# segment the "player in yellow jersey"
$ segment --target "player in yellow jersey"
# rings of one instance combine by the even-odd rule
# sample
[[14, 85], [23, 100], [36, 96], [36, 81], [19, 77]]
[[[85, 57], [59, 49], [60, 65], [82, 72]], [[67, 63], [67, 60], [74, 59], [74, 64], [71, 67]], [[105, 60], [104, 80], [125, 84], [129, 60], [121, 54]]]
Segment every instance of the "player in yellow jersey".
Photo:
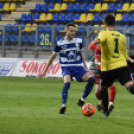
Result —
[[92, 42], [88, 45], [89, 48], [94, 46], [94, 48], [96, 44], [101, 44], [101, 92], [101, 97], [103, 105], [103, 107], [100, 107], [98, 110], [105, 114], [107, 116], [108, 116], [110, 112], [108, 109], [108, 92], [107, 90], [117, 78], [119, 82], [127, 88], [130, 93], [134, 94], [134, 85], [132, 80], [131, 75], [127, 67], [127, 58], [126, 43], [126, 39], [124, 35], [116, 31], [115, 30], [116, 23], [115, 21], [115, 17], [111, 14], [107, 14], [104, 19], [104, 23], [106, 30], [99, 33], [98, 37]]

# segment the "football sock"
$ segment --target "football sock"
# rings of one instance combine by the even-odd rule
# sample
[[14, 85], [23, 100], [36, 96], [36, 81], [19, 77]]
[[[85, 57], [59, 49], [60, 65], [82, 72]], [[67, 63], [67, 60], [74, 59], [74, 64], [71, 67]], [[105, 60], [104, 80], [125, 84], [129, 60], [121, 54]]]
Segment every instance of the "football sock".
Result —
[[104, 108], [105, 113], [108, 109], [108, 93], [107, 89], [101, 89], [100, 94], [101, 92], [101, 97]]
[[68, 81], [66, 84], [65, 82], [62, 90], [62, 104], [65, 104], [67, 100], [68, 96], [68, 91], [70, 87], [70, 83]]
[[115, 86], [111, 86], [110, 88], [109, 95], [109, 102], [113, 102], [114, 103], [115, 96], [116, 94], [116, 90]]
[[88, 83], [85, 88], [83, 93], [82, 98], [84, 99], [88, 96], [91, 91], [93, 87], [95, 82], [95, 78], [93, 77], [91, 77], [88, 79]]
[[101, 101], [101, 95], [95, 92], [95, 95], [97, 99]]

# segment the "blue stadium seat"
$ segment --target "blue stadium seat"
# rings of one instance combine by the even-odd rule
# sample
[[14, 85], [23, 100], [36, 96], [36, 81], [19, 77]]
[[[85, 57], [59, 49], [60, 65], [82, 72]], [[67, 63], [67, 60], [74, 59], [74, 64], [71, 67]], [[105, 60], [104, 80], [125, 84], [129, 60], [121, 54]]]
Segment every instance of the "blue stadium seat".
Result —
[[80, 15], [77, 13], [78, 14], [74, 14], [74, 19], [73, 17], [74, 22], [75, 20], [79, 20], [80, 19]]
[[17, 43], [16, 36], [15, 34], [12, 34], [10, 38], [10, 41], [9, 42], [13, 43]]
[[29, 40], [29, 43], [34, 44], [35, 40], [35, 34], [32, 34]]
[[60, 24], [57, 30], [59, 32], [60, 31], [64, 31], [64, 27], [65, 25], [64, 24]]
[[52, 21], [56, 21], [55, 22], [59, 21], [59, 15], [60, 14], [56, 13], [53, 15], [53, 17]]
[[51, 26], [48, 22], [45, 26], [46, 26], [44, 29], [45, 32], [51, 32], [52, 30], [51, 31]]
[[88, 11], [95, 9], [94, 8], [94, 4], [92, 3], [91, 2], [88, 6]]
[[19, 42], [19, 35], [18, 33], [16, 40], [16, 42]]
[[122, 3], [118, 3], [115, 8], [116, 12], [117, 11], [119, 10], [122, 9]]
[[116, 25], [116, 27], [121, 27], [121, 25]]
[[84, 36], [82, 35], [78, 37], [83, 40], [84, 38]]
[[1, 33], [0, 36], [0, 43], [2, 43], [2, 38], [3, 38]]
[[65, 22], [66, 13], [65, 15], [65, 13], [62, 13], [59, 18], [60, 23], [61, 22]]
[[134, 21], [134, 14], [131, 14], [129, 21], [131, 23], [133, 23]]
[[3, 9], [3, 5], [4, 4], [0, 3], [0, 9]]
[[72, 22], [73, 20], [73, 15], [74, 14], [71, 13], [67, 14], [66, 21], [68, 22]]
[[26, 24], [28, 22], [32, 23], [33, 21], [32, 17], [32, 13], [29, 13], [27, 16], [26, 21], [25, 19]]
[[35, 19], [39, 19], [39, 13], [35, 13], [33, 17], [33, 22]]
[[89, 0], [89, 2], [95, 2], [95, 0]]
[[69, 3], [66, 11], [73, 12], [74, 10], [74, 4], [73, 3]]
[[101, 23], [103, 21], [106, 15], [107, 14], [102, 14], [101, 19]]
[[16, 19], [17, 22], [25, 22], [26, 18], [26, 13], [22, 13], [20, 19]]
[[47, 12], [48, 10], [47, 5], [48, 4], [44, 3], [41, 8], [41, 12]]
[[39, 25], [38, 29], [38, 32], [44, 32], [44, 24], [39, 24], [38, 27]]
[[100, 14], [98, 13], [94, 15], [94, 17], [93, 21], [96, 23], [100, 23], [101, 22], [100, 18]]
[[87, 7], [87, 3], [83, 3], [81, 7], [81, 12], [87, 12], [88, 11]]
[[6, 27], [6, 32], [11, 32], [12, 30], [12, 24], [10, 24], [8, 23]]
[[9, 43], [9, 34], [6, 34], [6, 43]]
[[57, 24], [52, 24], [52, 26], [55, 26], [55, 30], [57, 33]]
[[13, 24], [12, 29], [13, 32], [18, 32], [19, 30], [18, 24]]
[[115, 12], [115, 4], [114, 3], [110, 3], [108, 8], [108, 12]]
[[102, 2], [104, 0], [95, 0], [95, 2]]
[[25, 43], [29, 43], [29, 34], [25, 34], [23, 38], [22, 37], [22, 42]]
[[54, 8], [54, 4], [52, 3], [50, 3], [48, 7], [48, 11], [49, 10]]
[[57, 37], [57, 41], [63, 38], [63, 36], [62, 35], [58, 35]]
[[38, 2], [35, 7], [36, 8], [29, 10], [32, 12], [40, 12], [41, 10], [41, 6]]
[[57, 0], [57, 2], [62, 2], [64, 0]]
[[24, 30], [25, 26], [22, 22], [20, 25], [21, 26], [21, 30]]
[[78, 32], [83, 33], [87, 32], [86, 31], [84, 27], [86, 25], [83, 24], [78, 25], [80, 26], [77, 31]]
[[124, 28], [128, 28], [130, 26], [127, 25], [123, 25]]
[[124, 14], [122, 18], [122, 22], [124, 23], [128, 23], [129, 19], [129, 14], [127, 13], [128, 14]]
[[[122, 26], [120, 25], [116, 25], [116, 28], [120, 28]], [[122, 30], [116, 30], [121, 33], [122, 33]]]
[[80, 3], [76, 3], [74, 9], [75, 12], [80, 12], [81, 10], [80, 9], [80, 5], [81, 7]]

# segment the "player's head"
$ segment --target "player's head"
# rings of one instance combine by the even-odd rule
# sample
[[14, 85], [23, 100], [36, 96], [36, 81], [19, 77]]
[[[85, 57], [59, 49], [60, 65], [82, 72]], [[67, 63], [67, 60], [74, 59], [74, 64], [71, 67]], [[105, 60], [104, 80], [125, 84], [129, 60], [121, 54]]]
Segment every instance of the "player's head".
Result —
[[104, 24], [106, 28], [109, 27], [115, 27], [116, 25], [116, 23], [114, 15], [110, 13], [109, 13], [105, 16], [104, 20]]
[[66, 26], [66, 34], [67, 36], [70, 40], [74, 38], [76, 31], [76, 27], [74, 23], [68, 23]]

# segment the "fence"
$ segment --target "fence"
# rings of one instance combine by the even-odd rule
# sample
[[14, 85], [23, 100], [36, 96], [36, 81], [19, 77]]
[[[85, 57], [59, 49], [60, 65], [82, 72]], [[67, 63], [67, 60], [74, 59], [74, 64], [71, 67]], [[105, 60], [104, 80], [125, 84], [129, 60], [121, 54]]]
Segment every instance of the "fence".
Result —
[[[7, 25], [5, 26], [0, 26], [0, 33], [1, 31], [0, 38], [0, 47], [1, 57], [8, 57], [6, 52], [17, 53], [16, 59], [17, 58], [23, 58], [25, 54], [25, 53], [22, 52], [25, 51], [32, 52], [32, 58], [40, 58], [40, 54], [45, 51], [49, 51], [52, 52], [56, 43], [56, 41], [60, 39], [65, 36], [65, 33], [64, 28], [66, 27], [60, 26], [44, 26], [46, 25], [39, 26], [41, 25], [36, 26], [18, 25]], [[82, 27], [77, 27], [76, 36], [83, 39], [84, 49], [84, 55], [86, 60], [88, 60], [93, 56], [93, 52], [89, 52], [87, 48], [88, 48], [88, 44], [97, 36], [100, 31], [104, 29], [103, 27], [99, 27], [85, 26], [86, 27], [80, 26]], [[134, 37], [132, 33], [134, 33], [134, 28], [126, 27], [127, 28], [121, 27], [123, 28], [118, 27], [120, 28], [116, 28], [116, 30], [124, 34], [127, 38], [127, 49], [129, 53], [129, 55], [134, 55], [133, 51], [134, 43]]]

